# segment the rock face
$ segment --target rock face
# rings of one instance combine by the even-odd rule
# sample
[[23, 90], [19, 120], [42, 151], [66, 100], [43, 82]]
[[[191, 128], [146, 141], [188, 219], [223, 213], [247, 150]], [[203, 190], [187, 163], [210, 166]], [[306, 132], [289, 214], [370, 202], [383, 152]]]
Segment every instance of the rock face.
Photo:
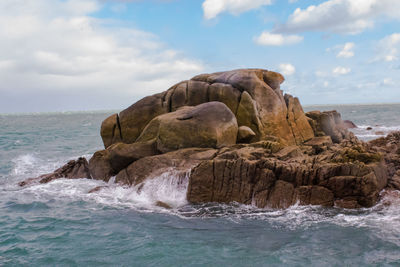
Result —
[[154, 139], [157, 144], [157, 150], [164, 153], [184, 148], [193, 147], [200, 147], [219, 148], [236, 144], [238, 129], [236, 118], [229, 108], [224, 104], [220, 102], [208, 102], [192, 107], [183, 107], [174, 112], [161, 115], [153, 119], [145, 128], [140, 136], [138, 137], [137, 142], [148, 142]]
[[253, 144], [221, 150], [214, 159], [204, 161], [192, 170], [187, 197], [189, 201], [196, 203], [213, 202], [230, 202], [235, 201], [247, 204], [253, 204], [259, 207], [286, 208], [298, 202], [303, 205], [315, 205], [351, 207], [369, 207], [376, 203], [379, 193], [387, 184], [386, 166], [379, 160], [361, 162], [362, 157], [352, 160], [346, 158], [340, 145], [331, 144], [327, 150], [321, 153], [313, 151], [307, 146], [288, 149], [284, 154], [281, 150], [275, 153], [266, 146], [255, 147]]
[[310, 119], [309, 121], [311, 125], [314, 132], [315, 136], [324, 136], [326, 135], [331, 137], [333, 142], [339, 143], [345, 139], [350, 139], [353, 135], [347, 131], [348, 126], [342, 121], [341, 116], [337, 111], [326, 111], [322, 112], [318, 111], [312, 111], [305, 114]]
[[[101, 134], [105, 149], [95, 153], [88, 163], [84, 158], [71, 162], [52, 173], [22, 182], [21, 186], [37, 181], [44, 183], [61, 177], [72, 178], [84, 177], [107, 181], [113, 176], [118, 184], [140, 187], [145, 181], [159, 176], [172, 170], [188, 178], [187, 200], [193, 203], [218, 202], [228, 203], [234, 201], [259, 207], [286, 208], [293, 204], [308, 205], [336, 206], [346, 208], [370, 207], [378, 201], [380, 192], [384, 189], [400, 189], [400, 132], [366, 143], [360, 141], [346, 129], [353, 126], [342, 119], [337, 111], [312, 111], [305, 114], [297, 98], [281, 93], [280, 84], [285, 80], [279, 73], [258, 69], [245, 69], [194, 76], [191, 80], [180, 82], [162, 93], [146, 97], [119, 113], [109, 117], [101, 124]], [[169, 204], [159, 201], [158, 205], [167, 208]], [[101, 187], [89, 191], [95, 194]]]
[[278, 73], [259, 69], [244, 69], [218, 73], [197, 75], [190, 80], [176, 84], [165, 92], [144, 98], [118, 114], [112, 115], [103, 122], [101, 129], [101, 135], [106, 148], [117, 142], [130, 143], [137, 141], [145, 128], [155, 117], [167, 113], [173, 112], [184, 106], [193, 106], [212, 101], [222, 102], [230, 109], [237, 119], [238, 126], [247, 126], [256, 134], [251, 141], [263, 140], [267, 136], [276, 136], [283, 142], [287, 144], [299, 144], [315, 136], [305, 116], [298, 99], [288, 95], [284, 97], [280, 89], [280, 85], [284, 80], [283, 76]]

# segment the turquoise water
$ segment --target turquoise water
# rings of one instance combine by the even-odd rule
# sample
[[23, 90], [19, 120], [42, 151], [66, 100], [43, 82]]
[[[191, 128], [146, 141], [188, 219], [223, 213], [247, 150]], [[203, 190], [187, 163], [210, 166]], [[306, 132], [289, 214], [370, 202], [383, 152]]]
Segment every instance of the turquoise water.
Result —
[[[400, 199], [391, 199], [393, 204], [388, 206], [381, 203], [370, 209], [355, 210], [327, 209], [314, 206], [299, 207], [295, 206], [287, 210], [266, 210], [237, 204], [225, 205], [214, 204], [202, 205], [188, 205], [185, 199], [185, 183], [177, 184], [174, 180], [173, 170], [158, 179], [139, 195], [134, 189], [112, 186], [94, 194], [86, 193], [92, 188], [106, 183], [86, 179], [68, 180], [62, 179], [43, 185], [37, 185], [21, 188], [16, 185], [19, 181], [51, 171], [68, 161], [83, 155], [88, 157], [103, 146], [98, 132], [101, 121], [110, 114], [106, 112], [85, 112], [23, 115], [0, 115], [0, 266], [107, 266], [111, 265], [124, 266], [307, 266], [381, 265], [394, 266], [400, 265]], [[400, 105], [382, 105], [378, 106], [350, 106], [316, 107], [323, 110], [334, 109], [341, 111], [343, 119], [349, 119], [362, 126], [356, 133], [365, 139], [378, 136], [374, 132], [382, 129], [386, 132], [400, 127]], [[174, 206], [173, 210], [165, 210], [153, 204], [158, 198]], [[367, 125], [375, 128], [372, 132], [366, 130]], [[306, 110], [317, 109], [306, 106]]]

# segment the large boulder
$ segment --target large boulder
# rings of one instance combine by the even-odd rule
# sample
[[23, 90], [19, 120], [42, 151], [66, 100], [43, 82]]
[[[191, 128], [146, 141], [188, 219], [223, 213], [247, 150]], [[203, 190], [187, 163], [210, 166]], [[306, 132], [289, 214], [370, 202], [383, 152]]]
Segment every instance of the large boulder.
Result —
[[224, 104], [220, 102], [207, 102], [194, 107], [183, 107], [174, 112], [161, 115], [153, 119], [146, 127], [137, 140], [139, 142], [144, 142], [155, 139], [157, 143], [157, 150], [163, 153], [189, 147], [210, 148], [219, 148], [236, 144], [238, 129], [236, 118], [229, 108]]
[[107, 149], [95, 152], [91, 159], [89, 161], [89, 168], [92, 178], [98, 180], [103, 180], [107, 182], [111, 177], [116, 175], [118, 172], [127, 167], [133, 162], [144, 157], [152, 156], [158, 154], [156, 146], [155, 140], [151, 140], [147, 142], [137, 142], [132, 144], [118, 143], [111, 145]]
[[278, 137], [283, 144], [299, 144], [313, 137], [314, 132], [306, 119], [297, 98], [289, 98], [285, 99], [279, 86], [284, 80], [282, 75], [275, 72], [259, 69], [243, 69], [231, 71], [198, 75], [187, 81], [180, 82], [164, 92], [151, 96], [146, 97], [119, 113], [111, 116], [104, 121], [101, 128], [101, 134], [105, 148], [117, 142], [132, 143], [136, 142], [148, 124], [157, 116], [175, 111], [184, 106], [195, 106], [207, 102], [216, 101], [224, 103], [236, 117], [239, 126], [248, 126], [256, 135], [249, 140], [253, 142], [264, 140], [270, 136]]

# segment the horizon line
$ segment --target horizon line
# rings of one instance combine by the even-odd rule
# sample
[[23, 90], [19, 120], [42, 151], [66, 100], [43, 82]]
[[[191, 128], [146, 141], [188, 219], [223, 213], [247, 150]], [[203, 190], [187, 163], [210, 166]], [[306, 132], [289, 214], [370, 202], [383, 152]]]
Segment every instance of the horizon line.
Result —
[[[15, 115], [44, 115], [49, 114], [47, 115], [56, 114], [64, 114], [68, 115], [68, 114], [91, 113], [104, 113], [113, 112], [117, 113], [125, 109], [120, 109], [114, 108], [116, 109], [104, 109], [82, 110], [74, 110], [52, 111], [28, 111], [18, 112], [20, 111], [5, 113], [0, 113], [0, 116]], [[309, 107], [313, 107], [336, 106], [366, 106], [389, 105], [400, 105], [400, 102], [377, 102], [375, 103], [355, 103], [333, 104], [304, 104], [300, 105], [304, 108]]]

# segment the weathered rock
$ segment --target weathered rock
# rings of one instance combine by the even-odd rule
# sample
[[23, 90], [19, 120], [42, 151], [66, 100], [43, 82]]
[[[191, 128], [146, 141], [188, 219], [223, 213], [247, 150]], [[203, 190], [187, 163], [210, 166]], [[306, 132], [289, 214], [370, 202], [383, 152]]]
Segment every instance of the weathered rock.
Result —
[[388, 172], [388, 188], [393, 189], [400, 190], [400, 132], [393, 132], [384, 137], [373, 140], [368, 143], [369, 147], [372, 152], [379, 153], [383, 159]]
[[328, 189], [324, 187], [320, 186], [301, 186], [297, 188], [296, 188], [294, 193], [293, 202], [293, 203], [297, 203], [300, 205], [310, 205], [333, 206], [334, 204], [334, 194]]
[[300, 148], [295, 146], [285, 148], [276, 153], [272, 153], [270, 149], [261, 146], [243, 145], [239, 147], [221, 150], [214, 159], [203, 161], [193, 169], [190, 177], [187, 195], [188, 200], [195, 203], [212, 202], [229, 202], [236, 201], [242, 203], [256, 205], [260, 207], [285, 208], [298, 202], [302, 205], [344, 206], [349, 207], [351, 201], [361, 207], [369, 207], [375, 204], [378, 199], [379, 192], [386, 186], [388, 177], [385, 165], [381, 162], [371, 162], [367, 164], [358, 161], [340, 163], [336, 161], [338, 147], [329, 147], [320, 155], [306, 155], [302, 153]]
[[156, 117], [148, 125], [138, 139], [138, 142], [142, 142], [155, 139], [157, 143], [157, 150], [163, 153], [189, 147], [197, 147], [220, 148], [225, 146], [234, 145], [236, 141], [238, 130], [237, 122], [235, 116], [227, 106], [220, 102], [209, 102], [193, 107], [184, 107], [176, 111]]
[[231, 86], [233, 85], [221, 83], [214, 83], [209, 86], [208, 97], [208, 101], [218, 101], [224, 103], [231, 110], [233, 114], [237, 114], [238, 105], [240, 100], [241, 94], [239, 90]]
[[31, 178], [26, 180], [19, 183], [20, 186], [23, 186], [38, 182], [41, 183], [47, 183], [56, 179], [63, 178], [75, 179], [80, 178], [91, 178], [90, 171], [89, 173], [88, 163], [86, 159], [81, 157], [76, 160], [72, 160], [60, 168], [56, 170], [52, 173], [42, 175], [36, 178]]
[[251, 139], [256, 136], [256, 135], [252, 129], [246, 126], [240, 126], [238, 129], [238, 138], [237, 136], [238, 143], [246, 143], [250, 142]]
[[101, 180], [108, 182], [110, 178], [116, 174], [116, 171], [112, 168], [111, 164], [111, 160], [110, 151], [108, 150], [102, 150], [94, 153], [92, 157], [89, 161], [89, 168], [92, 179]]
[[239, 103], [236, 115], [237, 121], [239, 126], [245, 126], [250, 128], [256, 135], [249, 141], [257, 141], [261, 139], [264, 134], [263, 131], [263, 127], [261, 123], [257, 109], [256, 102], [253, 100], [248, 92], [243, 92]]
[[312, 111], [307, 113], [306, 112], [306, 116], [310, 118], [310, 123], [313, 129], [315, 136], [322, 136], [327, 135], [331, 137], [334, 143], [339, 143], [345, 139], [350, 139], [350, 132], [348, 132], [346, 127], [345, 127], [340, 115], [337, 111], [326, 111], [322, 112], [318, 111]]
[[151, 140], [147, 142], [137, 142], [132, 144], [118, 143], [114, 144], [107, 149], [110, 153], [110, 164], [113, 170], [115, 170], [115, 174], [128, 166], [133, 162], [141, 158], [154, 155], [159, 154], [156, 148], [156, 140]]
[[97, 151], [89, 161], [89, 168], [92, 175], [93, 179], [100, 180], [108, 181], [111, 177], [116, 175], [119, 171], [129, 166], [133, 162], [141, 158], [150, 156], [158, 154], [156, 147], [155, 139], [145, 142], [139, 142], [131, 144], [119, 143], [114, 144], [110, 146], [105, 150]]
[[295, 139], [295, 143], [299, 145], [310, 139], [314, 137], [314, 132], [311, 127], [298, 99], [299, 98], [295, 98], [288, 94], [285, 94], [284, 98], [287, 106], [287, 121]]
[[267, 207], [274, 208], [287, 208], [292, 205], [292, 201], [294, 192], [294, 188], [293, 184], [281, 180], [277, 180], [271, 191], [271, 192], [268, 198]]
[[315, 137], [304, 143], [304, 145], [311, 146], [317, 146], [319, 147], [324, 146], [328, 146], [333, 144], [332, 140], [330, 136], [321, 136], [319, 137]]
[[278, 151], [280, 152], [275, 153], [275, 156], [279, 159], [284, 160], [289, 158], [293, 158], [303, 156], [303, 154], [299, 147], [295, 146], [288, 146]]
[[[313, 137], [313, 132], [296, 97], [286, 103], [279, 85], [285, 80], [279, 73], [258, 69], [244, 69], [232, 71], [199, 75], [188, 81], [184, 81], [175, 85], [165, 92], [144, 98], [123, 111], [119, 114], [115, 114], [105, 120], [102, 125], [101, 133], [105, 147], [118, 142], [131, 143], [136, 141], [150, 121], [163, 114], [173, 112], [184, 106], [195, 106], [207, 102], [214, 101], [223, 102], [236, 115], [239, 126], [246, 126], [252, 129], [256, 135], [251, 141], [265, 140], [269, 136], [274, 136], [280, 139], [284, 144], [298, 144]], [[290, 113], [290, 120], [286, 119]]]
[[202, 161], [212, 159], [216, 154], [218, 150], [212, 149], [188, 148], [159, 155], [148, 157], [146, 157], [134, 162], [125, 169], [121, 170], [116, 177], [116, 182], [121, 184], [134, 186], [141, 183], [147, 179], [151, 179], [159, 176], [168, 171], [172, 171], [176, 173], [185, 173], [191, 170], [191, 169]]
[[119, 118], [118, 114], [113, 114], [102, 122], [100, 133], [101, 134], [104, 145], [107, 149], [110, 145], [114, 143], [121, 142], [122, 140], [122, 134], [120, 130], [120, 127]]

